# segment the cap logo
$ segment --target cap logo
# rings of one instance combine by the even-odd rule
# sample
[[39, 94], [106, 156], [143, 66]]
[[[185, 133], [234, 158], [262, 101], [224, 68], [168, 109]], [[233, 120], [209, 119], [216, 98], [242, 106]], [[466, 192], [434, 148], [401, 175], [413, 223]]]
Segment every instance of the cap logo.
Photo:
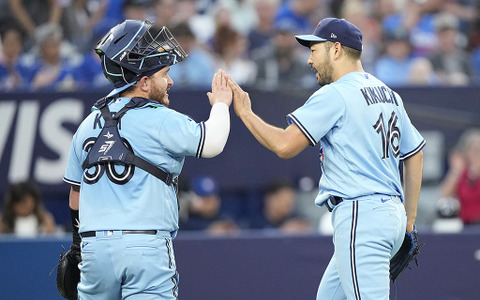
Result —
[[338, 37], [333, 33], [331, 33], [331, 38], [335, 39]]

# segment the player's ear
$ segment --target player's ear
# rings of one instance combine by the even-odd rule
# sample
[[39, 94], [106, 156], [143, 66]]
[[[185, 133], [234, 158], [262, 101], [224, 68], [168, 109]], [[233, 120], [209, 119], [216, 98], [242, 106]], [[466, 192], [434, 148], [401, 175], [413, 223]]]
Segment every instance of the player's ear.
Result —
[[148, 83], [147, 82], [148, 78], [147, 76], [143, 76], [137, 83], [137, 85], [139, 85], [142, 89], [146, 89], [148, 87]]
[[339, 42], [335, 42], [332, 48], [333, 48], [334, 54], [334, 59], [336, 60], [338, 58], [343, 54], [343, 50], [342, 46]]

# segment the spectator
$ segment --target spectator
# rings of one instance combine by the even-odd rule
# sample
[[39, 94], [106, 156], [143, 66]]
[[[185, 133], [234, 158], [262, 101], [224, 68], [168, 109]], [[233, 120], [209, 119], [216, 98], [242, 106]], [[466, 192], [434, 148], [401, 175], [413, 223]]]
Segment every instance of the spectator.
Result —
[[382, 27], [385, 32], [401, 29], [409, 33], [410, 40], [412, 47], [412, 55], [416, 57], [424, 57], [430, 55], [435, 49], [437, 45], [434, 23], [434, 14], [438, 9], [438, 0], [427, 0], [423, 1], [417, 0], [406, 0], [405, 5], [397, 7], [398, 11], [394, 14], [386, 17], [382, 20]]
[[316, 87], [316, 81], [312, 78], [309, 66], [306, 64], [307, 58], [300, 54], [304, 52], [297, 52], [298, 48], [295, 40], [291, 37], [295, 34], [290, 28], [277, 28], [273, 38], [273, 44], [265, 47], [256, 51], [252, 55], [252, 59], [255, 63], [257, 67], [257, 73], [254, 85], [257, 89], [269, 91], [276, 91], [292, 95], [298, 92], [298, 88], [308, 89]]
[[431, 62], [427, 58], [421, 57], [417, 57], [412, 61], [410, 69], [410, 73], [408, 77], [408, 81], [407, 84], [413, 86], [434, 86], [438, 84], [438, 80], [432, 66]]
[[215, 29], [215, 23], [213, 18], [209, 15], [199, 11], [204, 3], [196, 0], [156, 0], [154, 7], [155, 8], [156, 24], [164, 25], [170, 28], [172, 28], [182, 23], [187, 23], [194, 34], [197, 41], [202, 44], [207, 43], [213, 36]]
[[188, 53], [188, 57], [182, 64], [178, 64], [176, 67], [171, 69], [169, 74], [173, 81], [187, 88], [208, 88], [211, 84], [210, 78], [212, 78], [216, 70], [214, 68], [214, 62], [211, 54], [199, 45], [188, 23], [181, 23], [172, 28], [172, 32], [182, 47]]
[[26, 83], [22, 75], [21, 67], [19, 64], [19, 58], [23, 50], [23, 38], [20, 31], [15, 27], [6, 27], [1, 33], [0, 71], [0, 91], [5, 92], [9, 92], [21, 89], [25, 87]]
[[398, 2], [399, 1], [391, 0], [377, 0], [375, 1], [369, 2], [373, 4], [370, 7], [373, 16], [379, 20], [380, 22], [386, 18], [395, 15], [400, 9], [399, 10], [399, 5], [403, 5]]
[[435, 27], [438, 40], [438, 45], [437, 49], [429, 59], [438, 78], [441, 85], [468, 85], [473, 78], [475, 74], [470, 61], [470, 57], [463, 49], [464, 47], [459, 42], [460, 35], [458, 30], [459, 28], [459, 23], [456, 17], [450, 14], [443, 13], [436, 16], [435, 21]]
[[276, 31], [274, 24], [274, 20], [278, 10], [280, 0], [255, 0], [255, 7], [258, 18], [256, 25], [252, 28], [248, 34], [249, 49], [248, 51], [250, 55], [254, 50], [266, 46], [270, 44]]
[[49, 24], [44, 24], [38, 28], [35, 35], [36, 45], [29, 53], [21, 58], [21, 65], [26, 70], [23, 75], [29, 84], [30, 91], [71, 91], [75, 89], [75, 83], [73, 71], [75, 66], [81, 61], [81, 56], [68, 44], [63, 39], [62, 29], [58, 26], [54, 26]]
[[480, 129], [469, 129], [462, 134], [456, 147], [449, 158], [449, 169], [441, 185], [441, 198], [447, 198], [454, 197], [458, 199], [460, 203], [460, 210], [459, 215], [465, 225], [480, 224]]
[[34, 1], [26, 0], [5, 0], [9, 2], [9, 10], [11, 13], [9, 21], [17, 24], [22, 31], [26, 34], [28, 47], [34, 40], [37, 27], [46, 23], [59, 27], [62, 15], [62, 10], [58, 0], [38, 0]]
[[250, 0], [218, 0], [212, 5], [210, 14], [213, 16], [217, 14], [217, 11], [221, 10], [225, 10], [229, 12], [230, 18], [230, 24], [234, 30], [242, 35], [246, 36], [255, 25], [257, 21], [257, 16], [256, 11], [254, 6]]
[[94, 19], [99, 21], [94, 25], [92, 34], [95, 36], [102, 36], [108, 32], [111, 28], [117, 24], [122, 22], [125, 18], [123, 12], [123, 8], [124, 0], [105, 0], [100, 2], [96, 11], [97, 16]]
[[104, 15], [108, 2], [109, 1], [85, 0], [70, 0], [66, 1], [61, 1], [62, 5], [62, 25], [65, 38], [67, 40], [83, 53], [91, 50], [91, 46], [93, 35], [93, 29], [100, 21]]
[[151, 0], [124, 0], [122, 8], [124, 19], [130, 19], [145, 20], [149, 19], [149, 13], [151, 6]]
[[374, 75], [384, 82], [384, 83], [393, 87], [398, 86], [403, 86], [408, 84], [411, 69], [414, 59], [411, 55], [411, 45], [409, 41], [409, 37], [407, 32], [400, 28], [385, 33], [384, 44], [384, 54], [375, 62]]
[[340, 15], [341, 17], [358, 26], [362, 33], [363, 48], [362, 53], [362, 64], [367, 72], [372, 72], [373, 67], [381, 49], [382, 43], [382, 31], [380, 22], [378, 20], [371, 16], [372, 12], [368, 10], [368, 6], [361, 0], [345, 0], [341, 6]]
[[75, 81], [75, 89], [79, 90], [106, 89], [111, 89], [111, 84], [105, 76], [102, 70], [101, 62], [99, 57], [94, 51], [90, 51], [83, 55], [79, 63], [74, 66], [73, 71], [73, 77]]
[[289, 181], [275, 180], [268, 184], [264, 193], [262, 214], [256, 218], [253, 218], [250, 225], [250, 228], [255, 229], [277, 229], [283, 232], [298, 232], [311, 230], [311, 227], [308, 221], [303, 217], [297, 214], [294, 209], [295, 205], [296, 197], [294, 186]]
[[214, 49], [216, 56], [214, 60], [216, 64], [215, 69], [222, 69], [229, 74], [240, 84], [248, 85], [252, 85], [254, 82], [256, 71], [256, 67], [253, 61], [247, 58], [247, 41], [245, 37], [240, 34], [228, 25], [220, 25], [216, 30], [214, 38]]
[[19, 237], [34, 237], [40, 234], [50, 234], [55, 232], [55, 221], [51, 213], [45, 209], [41, 198], [41, 194], [39, 189], [35, 182], [31, 181], [26, 181], [10, 185], [4, 197], [4, 204], [0, 222], [0, 233], [13, 234]]
[[207, 176], [203, 176], [194, 180], [193, 185], [193, 193], [190, 200], [188, 202], [188, 217], [180, 223], [180, 228], [183, 230], [201, 230], [210, 233], [215, 234], [236, 233], [239, 229], [233, 219], [221, 213], [221, 198], [219, 192], [219, 187], [217, 182], [213, 177]]
[[[300, 34], [309, 32], [312, 24], [311, 23], [310, 17], [316, 12], [319, 5], [319, 1], [315, 0], [288, 0], [283, 2], [278, 11], [277, 15], [275, 19], [275, 25], [277, 26], [281, 24], [287, 26], [294, 28], [296, 33]], [[316, 19], [319, 16], [315, 16]]]
[[170, 28], [174, 26], [174, 20], [178, 12], [179, 15], [182, 15], [186, 12], [178, 9], [178, 2], [183, 2], [183, 0], [178, 1], [172, 0], [154, 0], [153, 5], [152, 4], [155, 17], [155, 27], [160, 28], [164, 26]]
[[476, 18], [478, 18], [478, 9], [479, 9], [477, 0], [454, 0], [452, 1], [443, 1], [443, 11], [450, 13], [456, 17], [460, 22], [460, 30], [463, 34], [467, 35], [469, 30]]

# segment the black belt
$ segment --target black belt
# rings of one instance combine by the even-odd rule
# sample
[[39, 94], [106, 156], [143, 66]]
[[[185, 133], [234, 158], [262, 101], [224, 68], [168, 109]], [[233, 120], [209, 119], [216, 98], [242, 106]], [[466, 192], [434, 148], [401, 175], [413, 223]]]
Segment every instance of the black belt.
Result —
[[326, 206], [329, 212], [332, 212], [334, 207], [342, 202], [343, 202], [343, 198], [336, 196], [330, 196], [330, 197], [325, 203]]
[[[122, 230], [122, 234], [142, 234], [153, 235], [157, 234], [157, 230]], [[97, 231], [88, 231], [86, 232], [80, 233], [81, 237], [95, 237]], [[106, 230], [102, 232], [106, 233], [103, 235], [109, 235], [110, 231], [113, 235], [114, 230]]]

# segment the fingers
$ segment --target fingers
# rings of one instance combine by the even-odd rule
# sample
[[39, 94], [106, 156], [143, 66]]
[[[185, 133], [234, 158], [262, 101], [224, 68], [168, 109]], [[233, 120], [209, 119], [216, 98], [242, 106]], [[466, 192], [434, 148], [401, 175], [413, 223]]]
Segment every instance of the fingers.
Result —
[[218, 70], [216, 74], [217, 74], [217, 86], [222, 86], [223, 76], [223, 72], [222, 70]]
[[219, 71], [220, 77], [220, 85], [222, 86], [226, 86], [226, 84], [225, 71], [224, 71], [220, 69]]
[[231, 76], [227, 74], [226, 73], [224, 70], [220, 69], [214, 74], [212, 81], [212, 91], [214, 88], [221, 87], [227, 87], [228, 85], [228, 81], [231, 80]]
[[234, 79], [232, 79], [228, 81], [228, 84], [234, 93], [238, 93], [243, 92], [243, 91], [239, 85], [234, 81], [232, 80]]
[[212, 91], [216, 88], [216, 83], [218, 79], [218, 72], [214, 74], [212, 81], [211, 87]]

